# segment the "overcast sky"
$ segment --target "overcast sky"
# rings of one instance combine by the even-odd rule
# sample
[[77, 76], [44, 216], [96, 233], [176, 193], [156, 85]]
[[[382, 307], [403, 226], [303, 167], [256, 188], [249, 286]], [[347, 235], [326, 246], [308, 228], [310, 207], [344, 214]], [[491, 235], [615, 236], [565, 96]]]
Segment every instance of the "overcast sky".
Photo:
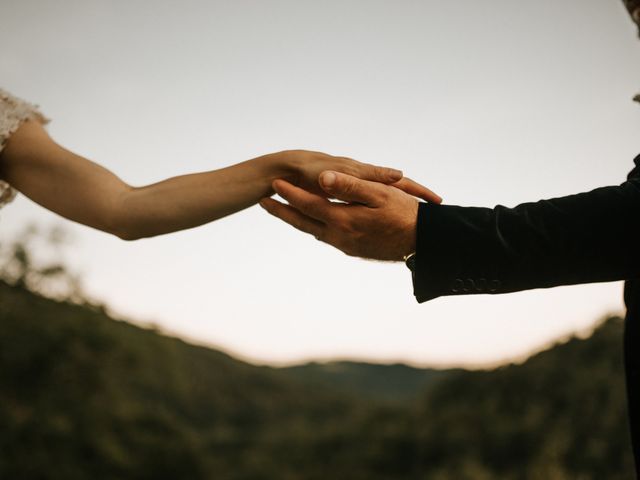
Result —
[[[57, 1], [3, 0], [0, 4], [0, 86], [36, 104], [53, 120], [48, 130], [59, 143], [106, 166], [136, 186], [179, 174], [214, 169], [273, 151], [294, 148], [318, 150], [400, 168], [442, 195], [447, 203], [480, 206], [509, 205], [621, 183], [640, 149], [640, 107], [630, 101], [640, 89], [640, 43], [621, 1], [583, 0], [516, 2], [509, 0], [407, 1], [343, 0], [315, 1]], [[272, 363], [336, 357], [407, 361], [420, 364], [485, 364], [523, 355], [568, 332], [586, 328], [607, 312], [622, 312], [622, 283], [568, 287], [496, 296], [449, 297], [418, 305], [413, 298], [409, 272], [403, 264], [382, 264], [353, 259], [294, 230], [256, 207], [195, 230], [129, 243], [63, 220], [21, 196], [0, 215], [0, 241], [8, 239], [27, 223], [64, 224], [76, 239], [68, 261], [83, 274], [87, 290], [127, 318], [155, 323], [192, 341], [214, 345], [255, 361]]]

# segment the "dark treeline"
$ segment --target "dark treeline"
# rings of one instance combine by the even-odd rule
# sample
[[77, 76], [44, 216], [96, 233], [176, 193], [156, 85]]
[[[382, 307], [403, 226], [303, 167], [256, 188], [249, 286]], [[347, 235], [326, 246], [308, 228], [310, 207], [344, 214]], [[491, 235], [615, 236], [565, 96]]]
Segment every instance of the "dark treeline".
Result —
[[573, 338], [523, 362], [489, 371], [422, 371], [408, 367], [359, 364], [308, 365], [291, 369], [276, 369], [249, 365], [217, 351], [193, 345], [108, 317], [101, 308], [48, 299], [30, 291], [25, 285], [0, 283], [0, 478], [13, 479], [323, 479], [458, 479], [632, 479], [632, 462], [627, 429], [621, 349], [622, 321], [616, 317], [606, 321], [587, 339]]

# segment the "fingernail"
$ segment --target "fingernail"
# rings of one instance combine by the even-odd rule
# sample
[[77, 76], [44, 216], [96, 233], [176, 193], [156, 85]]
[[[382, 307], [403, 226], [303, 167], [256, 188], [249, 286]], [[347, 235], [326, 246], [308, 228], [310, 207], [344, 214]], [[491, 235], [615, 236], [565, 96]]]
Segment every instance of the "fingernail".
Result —
[[324, 187], [330, 188], [334, 185], [336, 181], [336, 177], [335, 173], [331, 172], [324, 172], [321, 177], [321, 181]]
[[396, 178], [401, 179], [403, 176], [403, 172], [399, 170], [395, 169], [391, 169], [391, 173], [394, 178]]

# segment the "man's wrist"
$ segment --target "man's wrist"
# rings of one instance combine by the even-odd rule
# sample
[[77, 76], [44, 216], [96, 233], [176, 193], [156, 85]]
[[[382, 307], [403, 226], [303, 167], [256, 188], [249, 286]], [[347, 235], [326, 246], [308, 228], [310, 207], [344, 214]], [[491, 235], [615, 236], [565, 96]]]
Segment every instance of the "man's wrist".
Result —
[[410, 215], [410, 220], [406, 228], [402, 244], [403, 248], [401, 257], [404, 262], [408, 256], [416, 252], [417, 230], [417, 223], [419, 207], [419, 202], [415, 201], [415, 213]]

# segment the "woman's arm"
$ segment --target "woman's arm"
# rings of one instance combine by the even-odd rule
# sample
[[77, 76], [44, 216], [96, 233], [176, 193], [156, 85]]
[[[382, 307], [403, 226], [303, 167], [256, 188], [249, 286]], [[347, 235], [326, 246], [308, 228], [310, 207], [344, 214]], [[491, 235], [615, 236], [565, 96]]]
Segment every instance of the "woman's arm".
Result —
[[307, 189], [317, 189], [317, 179], [320, 172], [327, 169], [342, 171], [360, 177], [387, 183], [399, 182], [399, 186], [427, 199], [438, 199], [432, 192], [402, 177], [401, 172], [315, 152], [289, 151], [267, 155], [219, 170], [176, 177], [144, 187], [132, 187], [106, 169], [57, 145], [37, 121], [27, 121], [11, 136], [0, 156], [0, 177], [34, 201], [48, 209], [69, 219], [113, 234], [123, 239], [132, 240], [194, 227], [215, 220], [253, 205], [263, 197], [272, 195], [271, 182], [277, 178], [286, 178]]

